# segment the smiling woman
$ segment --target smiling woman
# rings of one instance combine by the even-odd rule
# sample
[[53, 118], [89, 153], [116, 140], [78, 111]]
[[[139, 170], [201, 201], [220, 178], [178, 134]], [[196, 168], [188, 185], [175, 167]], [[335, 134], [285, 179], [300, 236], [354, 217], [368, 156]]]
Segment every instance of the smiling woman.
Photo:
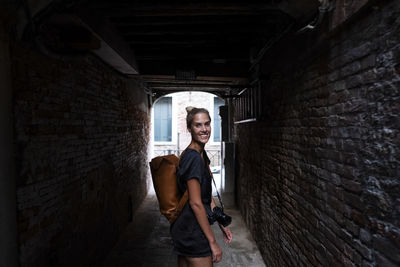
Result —
[[[171, 226], [171, 235], [173, 240], [175, 253], [178, 255], [178, 263], [180, 267], [193, 266], [213, 266], [213, 262], [219, 262], [222, 258], [222, 252], [216, 241], [210, 226], [214, 221], [210, 219], [216, 206], [211, 194], [211, 175], [209, 167], [210, 161], [204, 148], [210, 138], [211, 132], [211, 117], [206, 109], [200, 108], [188, 107], [186, 120], [187, 124], [187, 129], [191, 135], [191, 141], [180, 159], [177, 175], [177, 180], [179, 188], [183, 193], [187, 188], [189, 199], [177, 220]], [[232, 239], [232, 235], [229, 228], [220, 225], [225, 241], [229, 243]]]
[[211, 133], [211, 119], [209, 114], [207, 110], [202, 108], [200, 109], [192, 107], [187, 107], [186, 110], [188, 111], [187, 122], [187, 129], [191, 134], [192, 138], [192, 142], [194, 141], [200, 144], [204, 144], [205, 145], [208, 141], [210, 137]]

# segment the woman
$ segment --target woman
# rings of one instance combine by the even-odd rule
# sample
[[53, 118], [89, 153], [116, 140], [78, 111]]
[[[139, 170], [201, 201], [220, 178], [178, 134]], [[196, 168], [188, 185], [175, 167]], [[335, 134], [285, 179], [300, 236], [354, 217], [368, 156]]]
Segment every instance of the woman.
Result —
[[[188, 190], [189, 199], [178, 218], [171, 226], [171, 234], [174, 244], [174, 251], [178, 256], [178, 267], [202, 267], [213, 266], [213, 262], [218, 263], [222, 257], [222, 252], [216, 241], [208, 220], [207, 216], [215, 206], [214, 200], [211, 195], [212, 190], [211, 185], [211, 177], [208, 166], [210, 162], [204, 149], [205, 144], [208, 142], [211, 132], [211, 119], [207, 109], [188, 107], [186, 120], [187, 124], [187, 128], [191, 135], [192, 141], [181, 157], [177, 174], [178, 180], [178, 184], [182, 192]], [[227, 227], [219, 226], [224, 236], [225, 242], [230, 242], [232, 239], [231, 231]]]

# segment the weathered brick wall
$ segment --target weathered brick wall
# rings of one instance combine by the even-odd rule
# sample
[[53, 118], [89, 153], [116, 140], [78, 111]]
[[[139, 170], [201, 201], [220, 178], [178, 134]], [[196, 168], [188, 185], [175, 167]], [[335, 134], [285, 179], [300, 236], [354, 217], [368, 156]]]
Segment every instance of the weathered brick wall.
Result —
[[137, 101], [143, 96], [142, 90], [107, 66], [94, 56], [89, 56], [65, 60], [52, 59], [17, 45], [13, 47], [12, 61], [13, 73], [16, 158], [18, 176], [17, 187], [19, 245], [21, 266], [99, 266], [108, 249], [113, 245], [121, 232], [131, 219], [133, 212], [143, 199], [147, 191], [147, 151], [149, 120], [148, 109]]
[[296, 37], [281, 44], [269, 54], [269, 61], [262, 66], [261, 75], [263, 82], [262, 104], [264, 108], [259, 122], [236, 125], [237, 165], [237, 194], [239, 206], [268, 266], [398, 266], [400, 262], [400, 55], [400, 1], [388, 1], [383, 5], [364, 10], [360, 15], [324, 41], [318, 41], [325, 29], [320, 32]]

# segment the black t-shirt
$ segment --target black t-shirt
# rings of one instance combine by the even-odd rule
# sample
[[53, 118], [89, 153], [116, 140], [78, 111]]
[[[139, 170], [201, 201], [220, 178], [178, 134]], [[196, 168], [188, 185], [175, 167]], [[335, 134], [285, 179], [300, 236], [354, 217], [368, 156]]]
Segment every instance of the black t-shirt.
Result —
[[205, 151], [203, 153], [204, 161], [202, 158], [200, 153], [193, 149], [187, 148], [180, 159], [178, 172], [177, 173], [178, 185], [182, 193], [187, 189], [187, 181], [191, 179], [196, 179], [199, 181], [201, 188], [201, 196], [203, 204], [210, 205], [211, 201], [211, 194], [212, 190], [211, 185], [211, 178], [208, 166], [210, 161]]
[[[211, 250], [208, 242], [198, 223], [194, 213], [188, 201], [185, 205], [181, 213], [175, 222], [171, 226], [171, 235], [174, 246], [174, 252], [179, 255], [194, 257], [203, 257], [211, 255]], [[178, 186], [183, 193], [187, 188], [187, 181], [191, 179], [196, 179], [199, 181], [201, 190], [201, 199], [207, 213], [210, 213], [211, 195], [211, 178], [208, 166], [210, 161], [205, 151], [203, 153], [204, 161], [202, 158], [200, 153], [195, 150], [188, 148], [181, 157], [177, 174]]]

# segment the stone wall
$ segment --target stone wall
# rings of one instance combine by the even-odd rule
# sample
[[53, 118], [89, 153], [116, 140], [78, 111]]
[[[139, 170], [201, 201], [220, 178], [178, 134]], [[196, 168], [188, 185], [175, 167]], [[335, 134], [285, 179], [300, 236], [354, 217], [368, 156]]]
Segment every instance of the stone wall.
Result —
[[147, 194], [147, 149], [149, 130], [149, 114], [146, 106], [137, 99], [144, 99], [144, 93], [133, 81], [129, 81], [92, 55], [62, 59], [49, 58], [19, 44], [13, 46], [12, 57], [14, 97], [15, 143], [17, 171], [17, 192], [20, 266], [99, 266], [106, 253], [114, 244], [121, 232], [131, 219], [133, 212]]
[[387, 1], [376, 6], [368, 7], [331, 33], [326, 26], [319, 31], [285, 39], [266, 55], [267, 61], [261, 67], [259, 76], [262, 81], [262, 102], [263, 110], [257, 122], [236, 125], [237, 198], [241, 211], [262, 253], [267, 266], [400, 266], [400, 56], [400, 1]]

